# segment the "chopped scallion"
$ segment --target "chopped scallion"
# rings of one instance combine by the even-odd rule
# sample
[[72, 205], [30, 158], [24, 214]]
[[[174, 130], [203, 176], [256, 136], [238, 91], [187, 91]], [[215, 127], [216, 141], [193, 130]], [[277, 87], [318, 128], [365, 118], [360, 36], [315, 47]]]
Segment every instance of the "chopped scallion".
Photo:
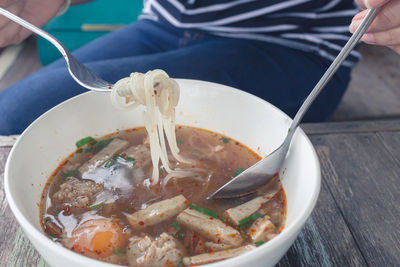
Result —
[[209, 216], [214, 218], [218, 218], [219, 216], [216, 212], [206, 209], [205, 209], [201, 207], [190, 204], [188, 204], [189, 207], [195, 210], [205, 214]]
[[239, 225], [243, 225], [251, 221], [258, 219], [258, 218], [262, 216], [261, 215], [260, 213], [256, 213], [254, 214], [253, 214], [239, 221]]
[[175, 228], [178, 232], [181, 228], [178, 222], [173, 222], [172, 224], [174, 228]]
[[98, 141], [90, 147], [86, 149], [84, 149], [84, 152], [93, 152], [97, 153], [98, 152], [108, 145], [113, 139], [114, 138], [107, 138], [109, 139], [105, 139]]
[[183, 141], [181, 140], [176, 140], [176, 142], [179, 146], [179, 144], [183, 144]]
[[263, 241], [260, 241], [253, 243], [257, 246], [263, 245], [265, 242]]
[[67, 178], [72, 176], [73, 177], [77, 176], [78, 174], [78, 170], [74, 169], [76, 170], [71, 170], [67, 172], [65, 172], [62, 176], [63, 178]]
[[109, 159], [108, 159], [105, 164], [104, 167], [109, 168], [113, 165], [115, 164], [116, 160], [114, 157]]
[[174, 238], [180, 239], [184, 239], [185, 237], [185, 233], [180, 233], [172, 235]]
[[126, 249], [124, 248], [120, 249], [113, 250], [113, 254], [114, 254], [120, 257], [123, 257], [126, 252]]
[[86, 137], [76, 142], [76, 147], [79, 148], [87, 144], [92, 143], [90, 144], [95, 144], [97, 141], [93, 138], [89, 136], [87, 137]]
[[125, 159], [127, 162], [133, 162], [136, 160], [134, 158], [130, 157], [127, 156]]
[[237, 168], [235, 171], [234, 175], [235, 177], [242, 173], [244, 170], [244, 168]]
[[223, 138], [222, 139], [223, 143], [229, 143], [230, 139], [225, 137]]
[[102, 201], [101, 202], [93, 204], [87, 207], [89, 209], [95, 209], [104, 205], [105, 203], [106, 202]]

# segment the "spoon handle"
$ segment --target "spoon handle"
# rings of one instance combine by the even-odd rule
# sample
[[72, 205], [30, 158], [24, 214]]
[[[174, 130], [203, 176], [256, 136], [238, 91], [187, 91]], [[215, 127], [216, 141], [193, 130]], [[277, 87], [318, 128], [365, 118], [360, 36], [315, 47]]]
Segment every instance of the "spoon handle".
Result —
[[377, 15], [380, 10], [380, 6], [379, 8], [370, 9], [360, 25], [357, 29], [353, 34], [346, 44], [332, 63], [322, 77], [313, 89], [302, 105], [295, 116], [290, 127], [290, 131], [284, 142], [288, 141], [290, 143], [291, 138], [293, 135], [300, 122], [312, 103], [332, 77], [345, 59], [359, 41]]

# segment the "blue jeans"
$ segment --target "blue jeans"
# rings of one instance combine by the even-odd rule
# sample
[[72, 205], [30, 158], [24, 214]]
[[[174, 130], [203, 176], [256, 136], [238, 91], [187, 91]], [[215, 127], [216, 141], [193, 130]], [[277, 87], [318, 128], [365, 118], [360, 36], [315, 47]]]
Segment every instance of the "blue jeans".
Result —
[[[205, 80], [235, 87], [261, 97], [278, 107], [291, 116], [295, 114], [307, 95], [330, 63], [316, 55], [283, 47], [273, 44], [258, 41], [235, 39], [214, 36], [197, 31], [179, 29], [147, 20], [141, 20], [122, 29], [106, 35], [75, 51], [74, 55], [80, 60], [106, 80], [113, 82], [127, 76], [132, 72], [145, 72], [152, 69], [163, 69], [172, 77]], [[0, 135], [16, 134], [20, 133], [41, 114], [63, 101], [86, 91], [73, 80], [68, 73], [63, 59], [47, 66], [12, 86], [0, 92]], [[318, 98], [306, 116], [304, 121], [322, 121], [328, 119], [337, 106], [349, 82], [351, 69], [342, 66]]]

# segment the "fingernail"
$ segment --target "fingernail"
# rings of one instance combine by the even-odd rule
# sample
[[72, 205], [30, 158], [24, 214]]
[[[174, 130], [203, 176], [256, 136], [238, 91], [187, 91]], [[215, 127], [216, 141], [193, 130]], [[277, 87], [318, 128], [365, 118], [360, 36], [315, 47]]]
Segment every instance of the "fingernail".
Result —
[[366, 33], [362, 36], [361, 41], [362, 41], [366, 43], [374, 44], [375, 43], [375, 39], [373, 34], [371, 33]]
[[361, 23], [362, 20], [353, 20], [350, 25], [349, 28], [350, 32], [353, 33], [354, 33]]

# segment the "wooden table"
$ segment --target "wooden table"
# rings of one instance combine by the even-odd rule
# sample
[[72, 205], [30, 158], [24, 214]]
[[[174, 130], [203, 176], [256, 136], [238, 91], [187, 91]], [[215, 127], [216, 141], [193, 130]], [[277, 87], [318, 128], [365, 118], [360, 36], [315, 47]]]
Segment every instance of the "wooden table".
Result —
[[[322, 172], [322, 187], [317, 205], [298, 238], [278, 266], [399, 266], [400, 260], [400, 120], [392, 121], [345, 123], [304, 124], [303, 128], [312, 140], [320, 159]], [[3, 188], [3, 181], [0, 182], [0, 266], [47, 266], [23, 234], [7, 205]], [[0, 138], [0, 180], [4, 175], [4, 165], [13, 142], [13, 138]]]

